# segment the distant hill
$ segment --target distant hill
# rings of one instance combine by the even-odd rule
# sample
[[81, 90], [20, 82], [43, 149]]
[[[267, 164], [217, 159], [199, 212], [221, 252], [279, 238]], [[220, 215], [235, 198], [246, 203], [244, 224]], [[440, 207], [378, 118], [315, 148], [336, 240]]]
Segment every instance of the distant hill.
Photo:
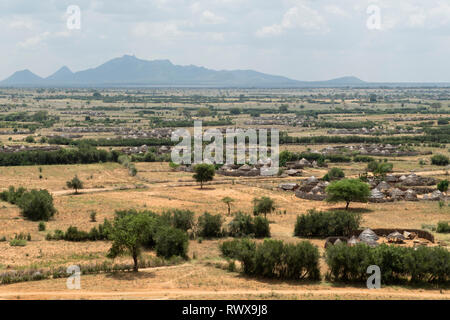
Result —
[[[293, 80], [286, 77], [266, 74], [251, 70], [236, 70], [228, 71], [224, 70], [218, 71], [192, 65], [186, 66], [174, 65], [168, 60], [154, 60], [150, 61], [139, 59], [134, 56], [125, 55], [121, 57], [113, 59], [97, 67], [73, 73], [68, 67], [63, 67], [47, 78], [41, 78], [28, 70], [17, 72], [10, 77], [0, 82], [0, 86], [43, 86], [68, 87], [72, 86], [79, 87], [88, 87], [99, 86], [103, 87], [114, 86], [194, 86], [217, 87], [297, 87], [314, 86], [316, 82], [309, 82]], [[330, 80], [328, 84], [345, 85], [364, 82], [354, 77], [347, 77], [339, 79]], [[317, 82], [317, 85], [326, 85], [328, 82]]]
[[47, 78], [41, 78], [28, 70], [18, 71], [8, 78], [0, 82], [0, 86], [5, 87], [135, 87], [143, 86], [192, 87], [231, 87], [290, 88], [325, 87], [351, 87], [398, 86], [413, 86], [415, 84], [369, 83], [354, 77], [350, 76], [324, 81], [299, 81], [280, 76], [267, 74], [251, 70], [223, 70], [219, 71], [193, 65], [183, 66], [173, 64], [168, 60], [154, 60], [150, 61], [139, 59], [134, 56], [126, 55], [113, 59], [97, 67], [73, 73], [68, 67], [64, 66]]
[[36, 75], [30, 71], [28, 70], [21, 70], [23, 71], [18, 71], [16, 72], [8, 78], [1, 82], [0, 81], [0, 85], [7, 86], [18, 86], [26, 84], [27, 85], [38, 85], [42, 83], [44, 79]]

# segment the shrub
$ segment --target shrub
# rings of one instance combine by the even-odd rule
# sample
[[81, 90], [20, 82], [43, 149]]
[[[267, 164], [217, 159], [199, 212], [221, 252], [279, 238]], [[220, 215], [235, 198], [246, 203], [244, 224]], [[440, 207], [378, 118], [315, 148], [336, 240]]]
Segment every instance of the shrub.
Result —
[[300, 237], [317, 237], [340, 236], [349, 236], [353, 231], [358, 229], [360, 224], [361, 218], [360, 214], [348, 212], [349, 211], [326, 211], [322, 212], [311, 209], [306, 214], [298, 216], [294, 231], [294, 235]]
[[247, 214], [243, 214], [242, 212], [237, 212], [233, 220], [229, 223], [228, 228], [230, 236], [235, 237], [244, 237], [249, 236], [251, 237], [255, 235], [255, 226], [253, 220], [251, 216]]
[[366, 162], [368, 163], [374, 161], [376, 160], [372, 157], [363, 155], [356, 155], [355, 157], [354, 155], [353, 161], [356, 162]]
[[431, 162], [434, 165], [441, 166], [445, 166], [449, 164], [449, 158], [446, 156], [442, 154], [437, 154], [433, 156], [432, 155]]
[[255, 237], [258, 238], [267, 238], [271, 236], [270, 231], [269, 221], [265, 218], [259, 216], [254, 218], [254, 223]]
[[306, 241], [296, 244], [284, 244], [283, 241], [267, 239], [262, 243], [258, 245], [247, 239], [240, 240], [226, 241], [220, 245], [220, 250], [225, 257], [238, 260], [241, 262], [245, 274], [270, 278], [299, 280], [303, 279], [316, 280], [320, 279], [319, 262], [319, 252], [317, 248], [310, 243]]
[[448, 190], [449, 185], [449, 181], [447, 180], [443, 180], [439, 182], [437, 186], [437, 189], [442, 192], [447, 192]]
[[15, 186], [10, 186], [7, 191], [4, 191], [0, 193], [0, 198], [3, 202], [4, 201], [8, 202], [12, 204], [16, 204], [18, 203], [20, 199], [26, 191], [26, 189], [22, 187], [19, 187], [16, 191], [14, 187]]
[[450, 227], [449, 222], [440, 221], [442, 222], [438, 222], [436, 230], [436, 232], [441, 233], [450, 233]]
[[91, 211], [90, 214], [90, 222], [94, 222], [98, 221], [96, 219], [96, 213], [97, 215], [96, 211]]
[[47, 221], [53, 217], [56, 211], [53, 204], [53, 198], [47, 190], [34, 190], [34, 189], [29, 192], [24, 193], [20, 199], [18, 205], [20, 208], [24, 217], [33, 221], [40, 221], [38, 220]]
[[371, 248], [365, 244], [361, 244], [351, 247], [342, 244], [327, 247], [325, 256], [329, 269], [329, 276], [332, 281], [339, 281], [350, 282], [354, 281], [365, 282], [368, 276], [366, 272], [369, 265], [376, 265], [380, 267], [382, 273], [381, 278], [382, 283], [389, 284], [408, 281], [413, 282], [421, 281], [423, 282], [446, 283], [450, 278], [450, 264], [448, 264], [450, 257], [450, 252], [444, 248], [436, 247], [422, 247], [414, 248], [391, 246], [383, 244], [375, 248]]
[[189, 210], [171, 209], [173, 210], [165, 211], [162, 215], [163, 219], [169, 224], [176, 228], [185, 231], [191, 230], [194, 225], [194, 212], [193, 212]]
[[392, 172], [393, 168], [393, 164], [391, 163], [385, 162], [383, 163], [379, 161], [373, 161], [369, 162], [367, 167], [367, 171], [374, 173], [374, 175], [383, 176], [385, 176], [387, 173]]
[[46, 226], [45, 223], [41, 221], [40, 223], [39, 221], [38, 230], [39, 231], [44, 231], [46, 230]]
[[9, 244], [11, 245], [9, 246], [20, 246], [22, 247], [27, 245], [27, 240], [21, 239], [12, 239]]
[[180, 256], [184, 258], [187, 258], [188, 238], [187, 233], [179, 229], [171, 227], [163, 227], [158, 230], [155, 237], [156, 243], [155, 247], [157, 255], [166, 258], [170, 258], [174, 256]]
[[203, 215], [198, 218], [199, 237], [200, 236], [206, 238], [212, 238], [221, 237], [222, 235], [221, 229], [223, 221], [221, 216], [220, 214], [216, 215], [212, 215], [207, 212], [206, 211]]
[[323, 178], [323, 180], [328, 181], [339, 180], [345, 177], [345, 175], [342, 169], [338, 168], [331, 168], [328, 172]]

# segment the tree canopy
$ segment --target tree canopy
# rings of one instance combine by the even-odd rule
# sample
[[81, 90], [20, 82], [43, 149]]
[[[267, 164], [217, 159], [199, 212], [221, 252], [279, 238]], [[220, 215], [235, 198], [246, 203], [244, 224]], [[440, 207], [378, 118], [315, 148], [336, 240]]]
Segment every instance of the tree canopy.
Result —
[[194, 170], [195, 174], [194, 173], [193, 177], [196, 181], [200, 183], [201, 187], [201, 190], [203, 187], [203, 183], [205, 182], [212, 181], [215, 174], [215, 169], [214, 165], [206, 164], [199, 164], [194, 166]]
[[327, 201], [331, 203], [346, 202], [346, 209], [348, 209], [350, 202], [367, 202], [370, 195], [370, 190], [368, 184], [363, 182], [358, 179], [344, 179], [332, 183], [326, 188], [327, 196]]

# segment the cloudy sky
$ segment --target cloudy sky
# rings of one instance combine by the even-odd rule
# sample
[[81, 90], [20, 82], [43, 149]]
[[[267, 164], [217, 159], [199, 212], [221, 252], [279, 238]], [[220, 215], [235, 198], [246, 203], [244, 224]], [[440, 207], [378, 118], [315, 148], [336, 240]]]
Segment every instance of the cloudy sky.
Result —
[[[0, 80], [18, 70], [29, 69], [41, 76], [48, 76], [65, 64], [74, 71], [94, 67], [110, 59], [127, 54], [133, 54], [142, 59], [170, 59], [174, 64], [187, 65], [192, 64], [215, 69], [251, 69], [301, 80], [323, 80], [342, 76], [353, 75], [367, 81], [450, 81], [450, 0], [214, 0], [0, 0]], [[80, 29], [76, 29], [78, 16], [67, 8], [74, 5], [80, 8]]]

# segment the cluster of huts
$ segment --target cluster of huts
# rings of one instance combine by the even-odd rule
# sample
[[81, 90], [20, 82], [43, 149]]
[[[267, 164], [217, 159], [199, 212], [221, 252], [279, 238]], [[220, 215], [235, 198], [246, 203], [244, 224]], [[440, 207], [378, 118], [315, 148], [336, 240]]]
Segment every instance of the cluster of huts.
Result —
[[353, 134], [360, 135], [383, 134], [416, 134], [422, 132], [422, 130], [416, 129], [408, 129], [404, 128], [396, 129], [382, 129], [372, 128], [368, 129], [363, 127], [364, 128], [350, 129], [340, 129], [328, 130], [327, 133], [329, 134], [338, 135]]
[[[129, 155], [136, 154], [144, 154], [148, 152], [149, 151], [149, 147], [146, 145], [141, 145], [143, 146], [133, 147], [127, 147], [122, 149], [121, 151], [125, 154]], [[157, 148], [157, 153], [160, 154], [165, 154], [171, 152], [171, 148], [167, 146], [162, 146]]]
[[142, 130], [138, 130], [133, 128], [127, 127], [116, 127], [94, 126], [90, 126], [88, 127], [59, 127], [54, 129], [55, 132], [74, 133], [107, 133], [111, 132], [116, 134], [120, 138], [170, 138], [172, 134], [172, 129], [166, 128], [156, 128], [148, 131]]
[[260, 117], [256, 119], [251, 120], [244, 123], [246, 125], [282, 125], [299, 126], [303, 126], [303, 123], [304, 125], [306, 119], [303, 117], [297, 116], [293, 117], [285, 116], [273, 116], [269, 117]]
[[0, 135], [13, 135], [26, 134], [30, 134], [32, 133], [28, 130], [21, 130], [13, 131], [10, 130], [6, 131], [0, 131]]
[[105, 112], [97, 111], [61, 111], [61, 114], [74, 115], [84, 115], [88, 116], [105, 117], [106, 115], [106, 113]]
[[372, 247], [377, 247], [380, 243], [404, 244], [409, 241], [413, 243], [413, 246], [426, 246], [430, 243], [434, 243], [434, 237], [426, 231], [420, 230], [393, 230], [383, 229], [375, 231], [368, 228], [360, 232], [355, 232], [356, 234], [350, 237], [330, 237], [325, 240], [325, 248], [331, 245], [344, 244], [350, 246], [354, 246], [360, 243], [364, 243]]
[[[422, 177], [413, 173], [407, 176], [403, 175], [387, 175], [382, 182], [370, 177], [368, 183], [371, 189], [371, 194], [369, 198], [369, 202], [380, 203], [398, 201], [419, 201], [418, 195], [423, 195], [421, 199], [424, 200], [437, 201], [445, 199], [445, 195], [435, 187], [438, 182], [437, 179], [430, 177]], [[280, 183], [279, 188], [286, 191], [294, 191], [296, 196], [303, 199], [320, 201], [325, 200], [327, 196], [326, 192], [326, 188], [329, 184], [329, 182], [321, 180], [313, 176], [311, 176], [300, 184], [294, 183]]]
[[362, 145], [342, 146], [330, 146], [325, 148], [320, 151], [320, 153], [325, 154], [355, 154], [377, 156], [415, 156], [419, 154], [419, 152], [411, 150], [407, 150], [403, 149], [401, 144], [396, 146], [389, 144], [360, 144]]
[[387, 175], [384, 181], [379, 182], [373, 179], [369, 180], [369, 184], [372, 188], [370, 198], [369, 196], [369, 201], [378, 203], [383, 202], [388, 202], [404, 200], [407, 201], [419, 201], [417, 195], [423, 195], [422, 199], [425, 200], [437, 201], [445, 199], [445, 195], [434, 187], [438, 183], [437, 179], [430, 177], [422, 177], [413, 173], [407, 176], [403, 175]]

